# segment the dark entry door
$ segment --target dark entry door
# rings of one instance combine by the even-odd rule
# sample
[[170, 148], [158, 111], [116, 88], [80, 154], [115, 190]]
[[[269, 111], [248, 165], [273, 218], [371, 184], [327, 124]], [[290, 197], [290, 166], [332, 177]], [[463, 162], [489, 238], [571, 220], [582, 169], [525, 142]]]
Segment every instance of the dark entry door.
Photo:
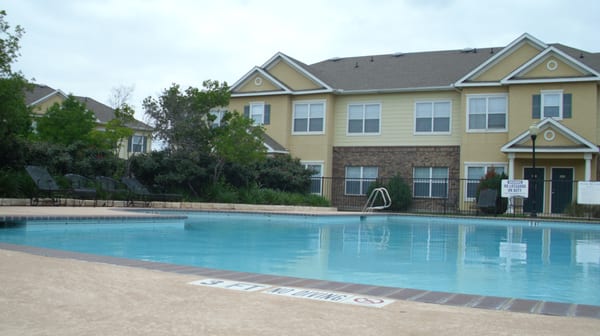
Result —
[[[533, 173], [533, 168], [525, 168], [524, 173], [524, 178], [529, 181], [529, 185], [528, 198], [524, 202], [523, 206], [523, 210], [526, 214], [532, 212], [533, 208], [533, 203], [534, 187], [535, 189], [535, 207], [537, 213], [542, 213], [544, 204], [544, 168], [536, 168], [535, 171], [535, 177]], [[534, 180], [536, 181], [534, 185]]]
[[552, 168], [552, 182], [551, 189], [552, 193], [551, 198], [551, 213], [563, 213], [566, 207], [572, 202], [573, 196], [573, 168]]

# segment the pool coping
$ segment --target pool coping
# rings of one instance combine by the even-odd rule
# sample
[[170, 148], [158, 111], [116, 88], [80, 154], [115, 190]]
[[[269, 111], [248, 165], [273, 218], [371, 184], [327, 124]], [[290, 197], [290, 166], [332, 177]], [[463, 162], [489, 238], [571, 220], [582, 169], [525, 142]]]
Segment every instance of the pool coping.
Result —
[[[309, 289], [317, 289], [363, 295], [368, 295], [391, 299], [452, 306], [544, 315], [593, 318], [600, 319], [600, 306], [513, 298], [442, 292], [405, 288], [368, 285], [313, 279], [214, 269], [201, 267], [180, 265], [90, 254], [13, 244], [0, 243], [0, 249], [11, 250], [36, 255], [56, 258], [71, 259], [174, 273], [192, 275], [236, 281], [243, 281], [270, 285], [291, 286]], [[47, 214], [43, 215], [33, 214], [24, 215], [18, 214], [0, 215], [0, 221], [53, 220], [102, 220], [115, 219], [138, 220], [178, 220], [187, 219], [185, 215], [164, 214], [170, 212], [259, 213], [275, 215], [332, 216], [355, 216], [364, 214], [353, 212], [318, 212], [314, 213], [283, 211], [266, 211], [262, 209], [258, 211], [213, 209], [166, 209], [148, 208], [144, 209], [110, 208], [103, 208], [102, 214], [97, 213], [84, 215], [69, 214], [59, 215]], [[373, 213], [366, 216], [389, 216], [390, 214]], [[554, 219], [536, 219], [540, 222], [546, 221], [561, 222]], [[158, 210], [162, 213], [151, 213]], [[391, 214], [401, 216], [406, 214]]]
[[145, 261], [119, 257], [105, 256], [30, 246], [5, 243], [0, 243], [0, 249], [8, 250], [46, 257], [77, 260], [82, 261], [99, 263], [186, 275], [195, 275], [208, 278], [216, 278], [226, 280], [257, 283], [278, 286], [291, 286], [299, 288], [322, 290], [362, 295], [367, 295], [390, 299], [468, 308], [483, 309], [519, 313], [525, 313], [555, 316], [576, 317], [600, 319], [600, 306], [513, 298], [433, 291], [405, 288], [369, 285], [314, 279], [215, 269], [195, 266], [180, 265], [161, 262]]

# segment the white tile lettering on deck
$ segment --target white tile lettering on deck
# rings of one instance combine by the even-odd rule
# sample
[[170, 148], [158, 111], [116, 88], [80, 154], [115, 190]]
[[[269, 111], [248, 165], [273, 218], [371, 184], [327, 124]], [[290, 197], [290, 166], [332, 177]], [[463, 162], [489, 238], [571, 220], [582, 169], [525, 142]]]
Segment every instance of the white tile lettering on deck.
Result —
[[227, 289], [240, 291], [253, 292], [261, 291], [266, 294], [277, 295], [295, 298], [299, 298], [356, 305], [368, 307], [373, 307], [380, 308], [394, 302], [395, 300], [384, 298], [357, 295], [353, 294], [299, 288], [287, 287], [278, 287], [272, 288], [268, 285], [253, 283], [216, 279], [203, 279], [188, 283], [193, 285], [222, 288]]

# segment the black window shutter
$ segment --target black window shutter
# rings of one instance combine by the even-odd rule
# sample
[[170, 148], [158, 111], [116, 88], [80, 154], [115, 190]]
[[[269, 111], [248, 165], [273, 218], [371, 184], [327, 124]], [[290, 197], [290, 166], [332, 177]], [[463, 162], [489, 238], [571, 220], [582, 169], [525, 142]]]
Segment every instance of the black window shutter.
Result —
[[541, 95], [537, 94], [532, 96], [532, 118], [535, 119], [540, 119], [541, 111]]
[[270, 104], [265, 104], [264, 107], [264, 124], [266, 125], [270, 124], [270, 110], [271, 112]]
[[563, 118], [571, 118], [572, 116], [572, 94], [563, 94]]
[[244, 115], [246, 118], [250, 118], [250, 107], [249, 105], [245, 105], [244, 108]]
[[128, 139], [127, 148], [128, 153], [131, 152], [132, 148], [132, 137], [131, 135]]

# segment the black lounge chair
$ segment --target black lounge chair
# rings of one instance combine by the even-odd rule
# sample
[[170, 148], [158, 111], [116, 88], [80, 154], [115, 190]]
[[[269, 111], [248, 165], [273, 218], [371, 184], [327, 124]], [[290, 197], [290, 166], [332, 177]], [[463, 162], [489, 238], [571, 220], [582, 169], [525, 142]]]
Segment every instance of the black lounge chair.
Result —
[[498, 193], [496, 189], [484, 189], [480, 191], [479, 196], [477, 202], [477, 207], [478, 211], [480, 210], [485, 213], [491, 213], [496, 214], [497, 206], [497, 199]]
[[112, 178], [104, 176], [96, 176], [96, 181], [99, 185], [101, 189], [105, 194], [104, 196], [112, 201], [112, 205], [114, 205], [114, 199], [122, 200], [126, 199], [127, 195], [127, 189], [123, 188], [120, 182]]
[[97, 192], [91, 180], [83, 176], [76, 174], [66, 174], [64, 178], [67, 178], [71, 184], [71, 188], [69, 191], [73, 198], [76, 198], [80, 200], [80, 205], [82, 205], [84, 200], [89, 199], [94, 199], [94, 206], [98, 205], [97, 204]]
[[136, 179], [131, 177], [122, 177], [121, 181], [126, 185], [129, 191], [128, 205], [134, 205], [136, 201], [140, 201], [144, 202], [144, 206], [149, 207], [151, 201], [176, 201], [181, 200], [182, 196], [183, 195], [177, 194], [153, 193], [149, 191], [150, 190]]
[[54, 179], [49, 173], [45, 167], [32, 165], [25, 166], [27, 172], [36, 185], [37, 191], [32, 194], [30, 200], [30, 205], [39, 205], [40, 198], [44, 197], [50, 199], [53, 205], [61, 205], [61, 198], [65, 196], [67, 192], [67, 190], [60, 188]]

